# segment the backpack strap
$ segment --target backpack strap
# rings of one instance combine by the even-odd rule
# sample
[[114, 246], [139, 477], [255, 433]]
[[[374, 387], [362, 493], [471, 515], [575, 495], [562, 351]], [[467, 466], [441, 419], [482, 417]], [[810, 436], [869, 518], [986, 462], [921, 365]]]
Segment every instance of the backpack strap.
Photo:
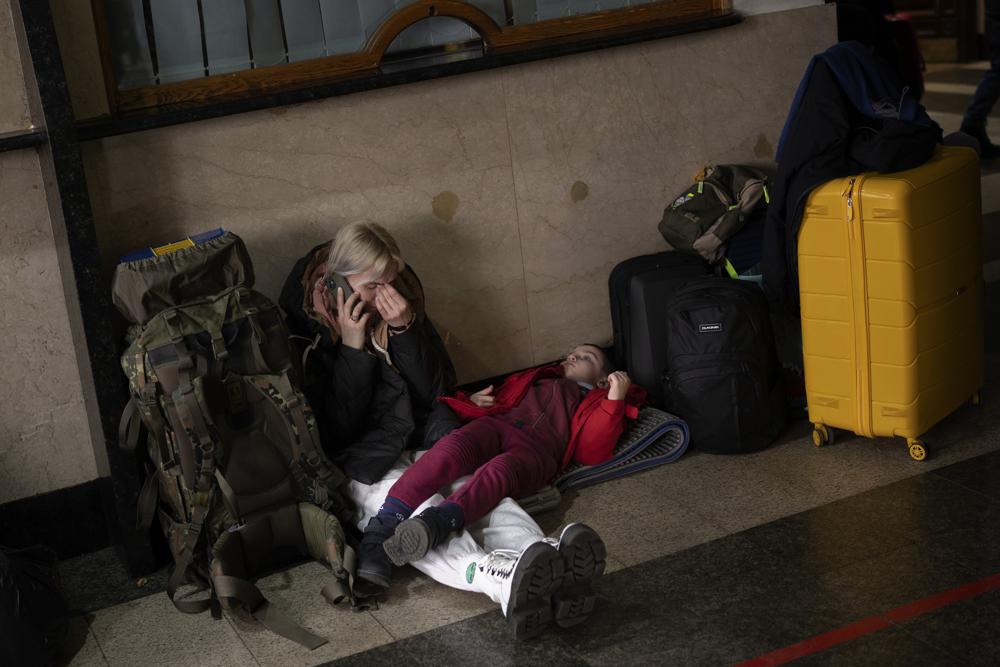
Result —
[[118, 443], [120, 448], [127, 451], [135, 451], [138, 443], [141, 430], [141, 416], [135, 398], [131, 398], [127, 403], [120, 420], [118, 432]]
[[[214, 558], [210, 569], [213, 588], [226, 609], [245, 613], [271, 631], [311, 649], [324, 644], [326, 640], [301, 627], [270, 603], [252, 581], [256, 573], [249, 569], [251, 563], [260, 561], [255, 550], [260, 543], [250, 534], [256, 531], [267, 536], [274, 542], [268, 548], [306, 548], [302, 553], [330, 567], [334, 579], [323, 587], [321, 594], [332, 605], [352, 598], [345, 569], [346, 561], [341, 555], [345, 547], [345, 539], [341, 524], [334, 516], [310, 503], [300, 502], [259, 516], [238, 530], [231, 529], [221, 535], [212, 548]], [[275, 530], [280, 525], [284, 530]]]
[[172, 452], [165, 442], [165, 428], [166, 422], [158, 400], [156, 383], [150, 380], [145, 363], [146, 355], [144, 349], [138, 348], [134, 354], [127, 354], [130, 384], [133, 394], [122, 415], [119, 426], [119, 446], [128, 451], [134, 451], [140, 439], [142, 424], [153, 436], [157, 444], [160, 461], [154, 462], [166, 471], [177, 464]]
[[263, 347], [265, 338], [259, 317], [259, 309], [254, 306], [244, 306], [243, 299], [243, 291], [238, 289], [234, 293], [237, 308], [244, 311], [246, 320], [251, 329], [251, 333], [253, 344], [250, 346], [254, 361], [258, 369], [266, 369], [267, 372], [273, 372], [263, 354]]
[[368, 608], [360, 603], [354, 593], [354, 578], [357, 562], [356, 551], [348, 544], [340, 521], [332, 514], [310, 503], [299, 503], [299, 511], [306, 545], [310, 555], [317, 561], [324, 562], [330, 566], [334, 578], [319, 591], [321, 595], [332, 607], [348, 601], [355, 610]]
[[270, 604], [257, 587], [248, 581], [236, 577], [224, 575], [213, 575], [212, 579], [214, 590], [218, 596], [241, 604], [253, 618], [269, 630], [302, 645], [311, 650], [325, 644], [329, 641], [318, 636], [295, 623], [282, 612]]
[[231, 486], [217, 466], [214, 472], [215, 479], [227, 510], [237, 525], [241, 524], [243, 520], [243, 515], [239, 508], [239, 502]]
[[279, 375], [265, 376], [255, 376], [249, 384], [263, 396], [278, 405], [285, 416], [294, 461], [310, 470], [311, 488], [305, 490], [310, 496], [309, 500], [326, 510], [336, 503], [337, 514], [346, 509], [343, 499], [335, 491], [348, 481], [346, 476], [338, 469], [328, 463], [318, 447], [314, 423], [306, 414], [308, 409], [292, 386], [286, 372]]
[[145, 366], [145, 352], [139, 347], [134, 354], [126, 353], [127, 368], [132, 394], [124, 410], [119, 424], [118, 437], [119, 448], [135, 453], [143, 433], [143, 427], [156, 444], [158, 460], [149, 461], [151, 452], [147, 450], [144, 465], [146, 476], [138, 496], [136, 529], [149, 529], [155, 516], [159, 487], [157, 477], [158, 467], [167, 470], [177, 464], [166, 439], [165, 421], [158, 401], [156, 384], [149, 381]]
[[159, 487], [157, 471], [147, 465], [146, 477], [140, 491], [137, 506], [137, 513], [136, 528], [140, 530], [145, 530], [149, 529], [156, 513], [159, 497]]
[[354, 586], [354, 578], [357, 565], [356, 553], [352, 547], [345, 543], [342, 562], [343, 566], [343, 573], [346, 573], [346, 579], [336, 575], [334, 580], [329, 582], [321, 589], [320, 594], [332, 607], [338, 605], [346, 600], [350, 601], [352, 607], [358, 606], [353, 592]]
[[[193, 559], [205, 520], [214, 498], [216, 460], [215, 455], [215, 442], [209, 431], [202, 405], [196, 390], [202, 383], [196, 378], [193, 383], [189, 379], [174, 393], [174, 403], [186, 433], [192, 445], [198, 448], [202, 456], [191, 501], [191, 520], [188, 524], [180, 554], [177, 559], [175, 568], [167, 584], [167, 593], [177, 609], [186, 613], [198, 613], [212, 607], [214, 616], [216, 604], [214, 591], [211, 598], [196, 600], [175, 600], [176, 591], [184, 581]], [[188, 370], [181, 376], [189, 378], [190, 360]]]

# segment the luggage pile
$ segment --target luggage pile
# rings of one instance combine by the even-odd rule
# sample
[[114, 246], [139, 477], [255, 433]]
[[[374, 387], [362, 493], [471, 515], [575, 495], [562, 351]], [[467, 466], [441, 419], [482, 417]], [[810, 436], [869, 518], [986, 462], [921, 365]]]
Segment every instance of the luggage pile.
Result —
[[735, 165], [707, 166], [694, 185], [674, 200], [665, 212], [659, 228], [673, 251], [632, 258], [616, 266], [609, 279], [616, 362], [649, 392], [651, 405], [682, 417], [689, 427], [693, 449], [720, 454], [758, 452], [779, 437], [786, 419], [785, 389], [770, 324], [767, 301], [753, 276], [742, 276], [729, 257], [729, 245], [753, 248], [744, 238], [757, 238], [757, 253], [741, 264], [753, 270], [760, 261], [760, 231], [747, 225], [752, 219], [762, 221], [767, 197], [767, 177], [757, 169]]
[[984, 378], [983, 301], [980, 177], [978, 158], [973, 148], [941, 145], [941, 130], [862, 45], [848, 41], [814, 58], [799, 88], [779, 144], [773, 193], [767, 176], [753, 168], [736, 165], [709, 166], [668, 206], [658, 227], [671, 251], [627, 259], [612, 270], [609, 283], [616, 362], [648, 390], [651, 404], [688, 421], [693, 449], [715, 453], [746, 453], [766, 448], [781, 434], [788, 411], [782, 365], [803, 369], [808, 413], [816, 446], [832, 442], [834, 427], [868, 437], [902, 437], [913, 460], [925, 460], [928, 450], [920, 436], [967, 400], [977, 403]]

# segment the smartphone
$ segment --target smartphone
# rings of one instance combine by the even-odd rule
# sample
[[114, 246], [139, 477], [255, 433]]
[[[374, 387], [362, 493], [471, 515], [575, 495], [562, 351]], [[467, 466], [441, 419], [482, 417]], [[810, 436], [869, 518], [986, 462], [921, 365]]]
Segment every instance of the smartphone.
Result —
[[329, 273], [325, 279], [325, 285], [331, 293], [331, 298], [335, 300], [336, 298], [336, 289], [339, 287], [343, 289], [345, 302], [354, 292], [345, 276], [335, 273]]

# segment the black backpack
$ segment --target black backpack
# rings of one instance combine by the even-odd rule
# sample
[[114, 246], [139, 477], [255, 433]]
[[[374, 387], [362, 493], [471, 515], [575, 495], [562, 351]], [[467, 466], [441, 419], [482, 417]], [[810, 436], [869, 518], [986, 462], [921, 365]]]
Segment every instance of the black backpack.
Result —
[[35, 665], [40, 666], [56, 664], [59, 651], [68, 633], [68, 612], [66, 600], [60, 586], [57, 556], [45, 547], [37, 546], [24, 549], [10, 549], [0, 546], [0, 665]]
[[712, 276], [692, 279], [675, 292], [665, 308], [666, 370], [661, 380], [666, 409], [686, 420], [690, 428], [692, 447], [710, 453], [746, 453], [764, 449], [779, 436], [785, 424], [785, 397], [780, 366], [777, 359], [766, 300], [761, 289], [753, 283]]

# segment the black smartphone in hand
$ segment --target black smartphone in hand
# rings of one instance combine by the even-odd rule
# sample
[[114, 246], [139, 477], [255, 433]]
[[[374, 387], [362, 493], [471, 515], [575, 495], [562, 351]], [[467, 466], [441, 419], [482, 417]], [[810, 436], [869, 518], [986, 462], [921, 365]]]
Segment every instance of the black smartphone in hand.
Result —
[[336, 289], [339, 287], [343, 289], [344, 293], [344, 299], [345, 303], [354, 291], [350, 285], [346, 277], [336, 273], [329, 273], [325, 278], [325, 285], [331, 293], [331, 296], [335, 301], [336, 297]]

